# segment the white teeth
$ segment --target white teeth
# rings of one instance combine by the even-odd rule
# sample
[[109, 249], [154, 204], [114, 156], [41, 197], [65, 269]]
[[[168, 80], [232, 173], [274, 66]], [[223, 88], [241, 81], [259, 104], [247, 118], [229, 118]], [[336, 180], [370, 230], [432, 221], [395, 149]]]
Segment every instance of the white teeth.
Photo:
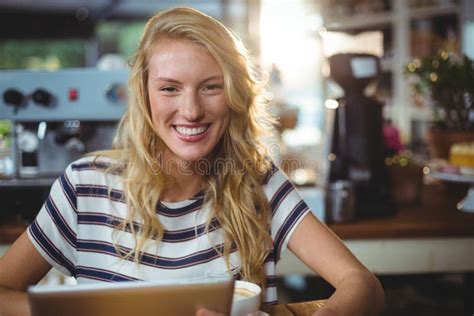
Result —
[[176, 130], [181, 134], [188, 135], [186, 136], [191, 136], [195, 135], [200, 134], [206, 131], [207, 127], [188, 128], [180, 126], [176, 126]]

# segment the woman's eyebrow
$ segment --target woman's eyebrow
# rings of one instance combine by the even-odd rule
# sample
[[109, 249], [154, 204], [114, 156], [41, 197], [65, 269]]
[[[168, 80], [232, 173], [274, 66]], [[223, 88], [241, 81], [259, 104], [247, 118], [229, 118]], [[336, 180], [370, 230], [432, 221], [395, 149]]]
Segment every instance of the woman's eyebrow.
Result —
[[[154, 80], [154, 82], [163, 81], [178, 84], [183, 84], [178, 80], [172, 78], [160, 76]], [[220, 75], [212, 75], [202, 80], [202, 81], [198, 84], [201, 85], [209, 81], [216, 80], [222, 80], [224, 76]]]
[[164, 81], [172, 83], [181, 84], [181, 82], [175, 79], [174, 79], [167, 77], [159, 77], [154, 80], [156, 82], [160, 81]]
[[223, 80], [223, 76], [221, 75], [213, 75], [211, 76], [210, 76], [204, 79], [200, 82], [200, 86], [201, 85], [209, 81], [214, 80]]

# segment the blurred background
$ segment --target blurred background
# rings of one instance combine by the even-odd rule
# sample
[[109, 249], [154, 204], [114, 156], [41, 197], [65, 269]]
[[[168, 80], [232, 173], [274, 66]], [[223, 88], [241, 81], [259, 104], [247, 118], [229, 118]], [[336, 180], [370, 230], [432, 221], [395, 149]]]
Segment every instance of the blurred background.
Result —
[[[474, 266], [474, 65], [474, 1], [464, 0], [147, 0], [0, 0], [0, 190], [0, 241], [4, 251], [34, 217], [55, 178], [70, 161], [89, 151], [109, 146], [117, 122], [126, 106], [127, 64], [137, 46], [147, 19], [158, 11], [178, 6], [194, 7], [220, 20], [242, 39], [256, 64], [269, 73], [268, 94], [271, 112], [280, 119], [273, 136], [267, 139], [269, 153], [293, 181], [313, 210], [383, 282], [387, 296], [387, 315], [472, 315], [474, 300], [473, 276]], [[321, 279], [311, 276], [289, 253], [282, 258], [277, 282], [282, 303], [329, 297], [333, 289]]]

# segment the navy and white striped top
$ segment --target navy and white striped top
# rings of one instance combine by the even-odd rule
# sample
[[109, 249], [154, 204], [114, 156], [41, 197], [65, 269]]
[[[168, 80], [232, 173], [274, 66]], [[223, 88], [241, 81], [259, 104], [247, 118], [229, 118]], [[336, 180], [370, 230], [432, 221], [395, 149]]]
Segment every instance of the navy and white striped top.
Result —
[[[54, 267], [66, 274], [74, 276], [78, 283], [97, 282], [112, 282], [134, 280], [159, 280], [177, 278], [193, 278], [219, 274], [228, 274], [225, 262], [217, 250], [222, 247], [223, 233], [217, 220], [213, 220], [209, 233], [205, 234], [205, 226], [210, 213], [208, 205], [203, 203], [203, 194], [199, 194], [188, 200], [177, 202], [159, 202], [156, 213], [165, 230], [162, 242], [157, 246], [154, 242], [146, 249], [138, 265], [131, 259], [123, 259], [116, 252], [115, 243], [124, 251], [133, 250], [135, 241], [132, 234], [114, 229], [125, 217], [127, 210], [120, 175], [103, 172], [111, 161], [106, 158], [101, 158], [93, 164], [93, 157], [86, 157], [73, 162], [53, 185], [49, 196], [33, 223], [28, 227], [28, 235], [33, 244], [43, 257]], [[288, 179], [278, 168], [274, 167], [268, 175], [264, 190], [272, 210], [271, 232], [274, 248], [266, 261], [267, 285], [264, 303], [277, 303], [277, 294], [275, 280], [275, 266], [292, 233], [309, 209]], [[233, 270], [239, 270], [240, 262], [238, 252], [234, 251], [230, 256], [230, 262]]]

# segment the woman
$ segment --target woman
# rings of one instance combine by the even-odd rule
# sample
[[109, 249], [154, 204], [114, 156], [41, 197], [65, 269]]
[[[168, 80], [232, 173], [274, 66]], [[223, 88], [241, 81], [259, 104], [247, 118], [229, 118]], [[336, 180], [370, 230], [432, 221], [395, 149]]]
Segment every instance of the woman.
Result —
[[[52, 187], [51, 194], [35, 220], [0, 261], [1, 315], [28, 315], [28, 308], [24, 291], [28, 285], [37, 283], [52, 266], [69, 275], [73, 275], [79, 283], [193, 277], [214, 274], [228, 274], [260, 284], [264, 290], [263, 303], [276, 303], [275, 265], [282, 251], [287, 247], [306, 264], [335, 287], [337, 291], [315, 315], [371, 315], [381, 310], [383, 303], [383, 291], [377, 280], [311, 212], [286, 178], [266, 157], [264, 147], [258, 139], [272, 124], [260, 96], [261, 86], [241, 42], [219, 22], [193, 9], [179, 8], [156, 14], [147, 24], [132, 66], [129, 82], [132, 94], [129, 107], [120, 124], [113, 150], [97, 153], [72, 163]], [[198, 314], [214, 313], [201, 309]]]

